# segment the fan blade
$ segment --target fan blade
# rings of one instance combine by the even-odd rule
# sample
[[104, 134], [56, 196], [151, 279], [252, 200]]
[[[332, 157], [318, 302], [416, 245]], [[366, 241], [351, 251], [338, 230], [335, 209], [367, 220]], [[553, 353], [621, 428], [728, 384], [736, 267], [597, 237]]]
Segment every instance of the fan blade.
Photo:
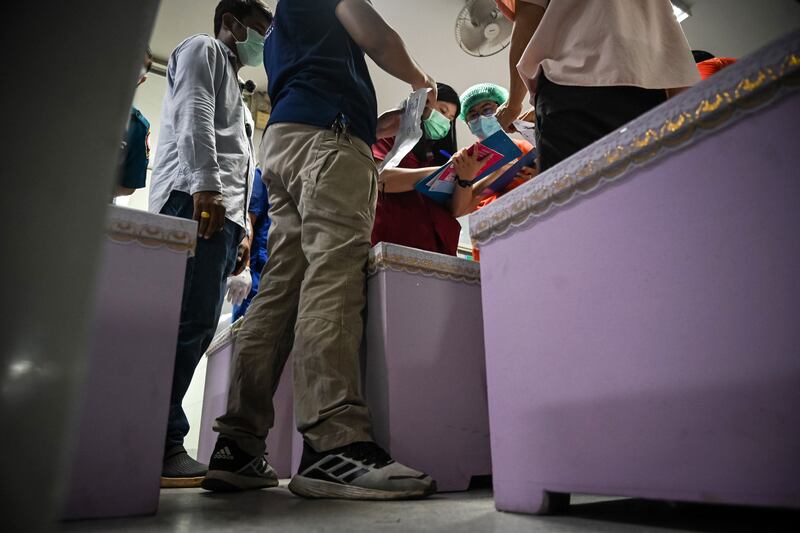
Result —
[[469, 16], [470, 18], [476, 26], [483, 26], [493, 21], [496, 17], [495, 12], [499, 12], [494, 0], [476, 0], [468, 6]]
[[464, 21], [465, 23], [459, 27], [459, 31], [457, 32], [457, 36], [463, 48], [464, 48], [470, 51], [476, 51], [481, 45], [485, 39], [482, 28], [473, 26], [468, 22]]

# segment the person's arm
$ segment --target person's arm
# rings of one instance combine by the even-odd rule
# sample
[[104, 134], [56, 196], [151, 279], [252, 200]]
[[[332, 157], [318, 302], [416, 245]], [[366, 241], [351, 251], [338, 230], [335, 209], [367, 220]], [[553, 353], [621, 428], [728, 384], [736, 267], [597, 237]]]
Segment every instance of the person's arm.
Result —
[[[468, 188], [457, 188], [454, 194], [451, 210], [454, 217], [461, 217], [473, 213], [483, 199], [482, 194], [485, 190], [508, 170], [514, 163], [512, 162], [482, 179]], [[516, 177], [527, 181], [537, 175], [538, 171], [532, 167], [525, 166], [521, 168]]]
[[512, 122], [521, 116], [524, 100], [528, 90], [525, 82], [519, 74], [517, 67], [538, 26], [545, 12], [545, 7], [523, 0], [516, 3], [515, 18], [509, 56], [509, 72], [510, 76], [509, 93], [509, 98], [507, 102], [499, 107], [496, 116], [503, 129], [507, 131], [512, 131]]
[[250, 242], [252, 243], [254, 236], [255, 229], [258, 215], [254, 213], [250, 212], [249, 211], [248, 216], [248, 217], [250, 224], [251, 231], [248, 237]]
[[470, 214], [475, 211], [482, 199], [481, 194], [484, 190], [500, 177], [514, 163], [510, 163], [483, 178], [479, 181], [466, 188], [457, 188], [454, 194], [451, 206], [451, 210], [454, 217], [460, 217]]
[[340, 0], [335, 11], [337, 18], [354, 41], [380, 68], [392, 76], [410, 84], [414, 90], [425, 88], [431, 88], [428, 98], [428, 104], [433, 105], [437, 99], [437, 90], [435, 81], [422, 70], [409, 54], [403, 41], [396, 31], [390, 27], [370, 4], [364, 0]]
[[175, 57], [175, 69], [172, 81], [174, 108], [174, 128], [179, 159], [188, 168], [190, 175], [190, 192], [194, 200], [194, 218], [199, 224], [198, 234], [206, 239], [210, 238], [223, 226], [225, 218], [225, 208], [222, 202], [222, 188], [216, 148], [215, 115], [216, 100], [215, 87], [215, 73], [220, 60], [217, 49], [209, 39], [197, 37], [185, 44]]
[[248, 217], [247, 222], [249, 226], [248, 230], [245, 231], [237, 251], [237, 261], [233, 271], [232, 276], [237, 276], [247, 268], [249, 267], [251, 252], [251, 248], [254, 236], [256, 218], [252, 213], [248, 213]]
[[388, 193], [395, 193], [408, 192], [414, 190], [414, 187], [418, 181], [436, 171], [439, 167], [432, 167], [428, 168], [411, 169], [401, 168], [396, 168], [386, 169], [379, 174], [379, 190]]
[[[479, 159], [480, 154], [477, 148], [473, 149], [472, 154], [468, 154], [469, 148], [465, 148], [458, 151], [453, 157], [453, 164], [458, 179], [462, 181], [470, 182], [475, 179], [480, 170], [484, 166], [484, 162]], [[456, 183], [450, 203], [451, 214], [456, 218], [471, 213], [477, 206], [477, 202], [473, 192], [474, 185], [466, 186], [462, 186]]]

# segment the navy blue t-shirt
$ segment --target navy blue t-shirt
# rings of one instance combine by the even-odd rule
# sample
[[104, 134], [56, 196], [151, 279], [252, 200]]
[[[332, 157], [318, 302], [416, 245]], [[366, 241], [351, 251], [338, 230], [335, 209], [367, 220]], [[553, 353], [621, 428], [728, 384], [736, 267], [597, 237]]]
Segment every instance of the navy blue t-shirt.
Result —
[[264, 50], [264, 64], [269, 78], [268, 91], [273, 106], [269, 124], [290, 122], [330, 128], [340, 113], [349, 121], [349, 131], [370, 145], [374, 144], [377, 125], [377, 100], [363, 52], [352, 39], [336, 17], [335, 10], [340, 0], [282, 0], [278, 3], [273, 24], [267, 34]]

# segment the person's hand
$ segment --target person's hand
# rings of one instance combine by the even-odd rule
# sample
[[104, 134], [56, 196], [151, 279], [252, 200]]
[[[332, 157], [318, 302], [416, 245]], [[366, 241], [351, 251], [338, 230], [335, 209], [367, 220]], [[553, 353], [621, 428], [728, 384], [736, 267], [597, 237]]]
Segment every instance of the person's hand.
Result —
[[245, 236], [239, 246], [237, 254], [237, 262], [233, 272], [233, 276], [237, 276], [248, 267], [250, 261], [251, 249], [251, 242], [249, 237]]
[[520, 171], [514, 176], [518, 179], [521, 179], [527, 181], [538, 175], [538, 171], [535, 167], [525, 166], [520, 169]]
[[427, 96], [427, 106], [432, 108], [438, 99], [438, 91], [436, 81], [427, 74], [423, 73], [423, 77], [420, 81], [412, 84], [413, 91], [425, 88], [431, 89]]
[[252, 287], [252, 277], [249, 267], [238, 274], [228, 277], [228, 284], [227, 299], [235, 306], [240, 306], [249, 294]]
[[217, 232], [221, 230], [224, 224], [226, 210], [223, 204], [221, 192], [205, 191], [203, 192], [198, 192], [193, 195], [194, 208], [193, 219], [198, 222], [198, 236], [209, 240]]
[[511, 133], [515, 131], [513, 123], [519, 117], [522, 112], [522, 106], [509, 101], [499, 106], [496, 115], [497, 119], [504, 131]]
[[458, 178], [464, 181], [473, 181], [484, 164], [479, 159], [479, 151], [476, 143], [471, 156], [468, 152], [470, 148], [465, 148], [460, 150], [453, 156], [452, 161]]

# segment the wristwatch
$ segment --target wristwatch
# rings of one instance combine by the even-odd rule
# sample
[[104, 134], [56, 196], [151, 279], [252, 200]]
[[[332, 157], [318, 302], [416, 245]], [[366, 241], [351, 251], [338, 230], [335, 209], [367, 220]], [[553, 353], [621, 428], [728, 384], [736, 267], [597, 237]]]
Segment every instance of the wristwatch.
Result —
[[471, 186], [471, 182], [466, 180], [462, 180], [460, 177], [456, 176], [456, 181], [459, 187], [466, 188]]

